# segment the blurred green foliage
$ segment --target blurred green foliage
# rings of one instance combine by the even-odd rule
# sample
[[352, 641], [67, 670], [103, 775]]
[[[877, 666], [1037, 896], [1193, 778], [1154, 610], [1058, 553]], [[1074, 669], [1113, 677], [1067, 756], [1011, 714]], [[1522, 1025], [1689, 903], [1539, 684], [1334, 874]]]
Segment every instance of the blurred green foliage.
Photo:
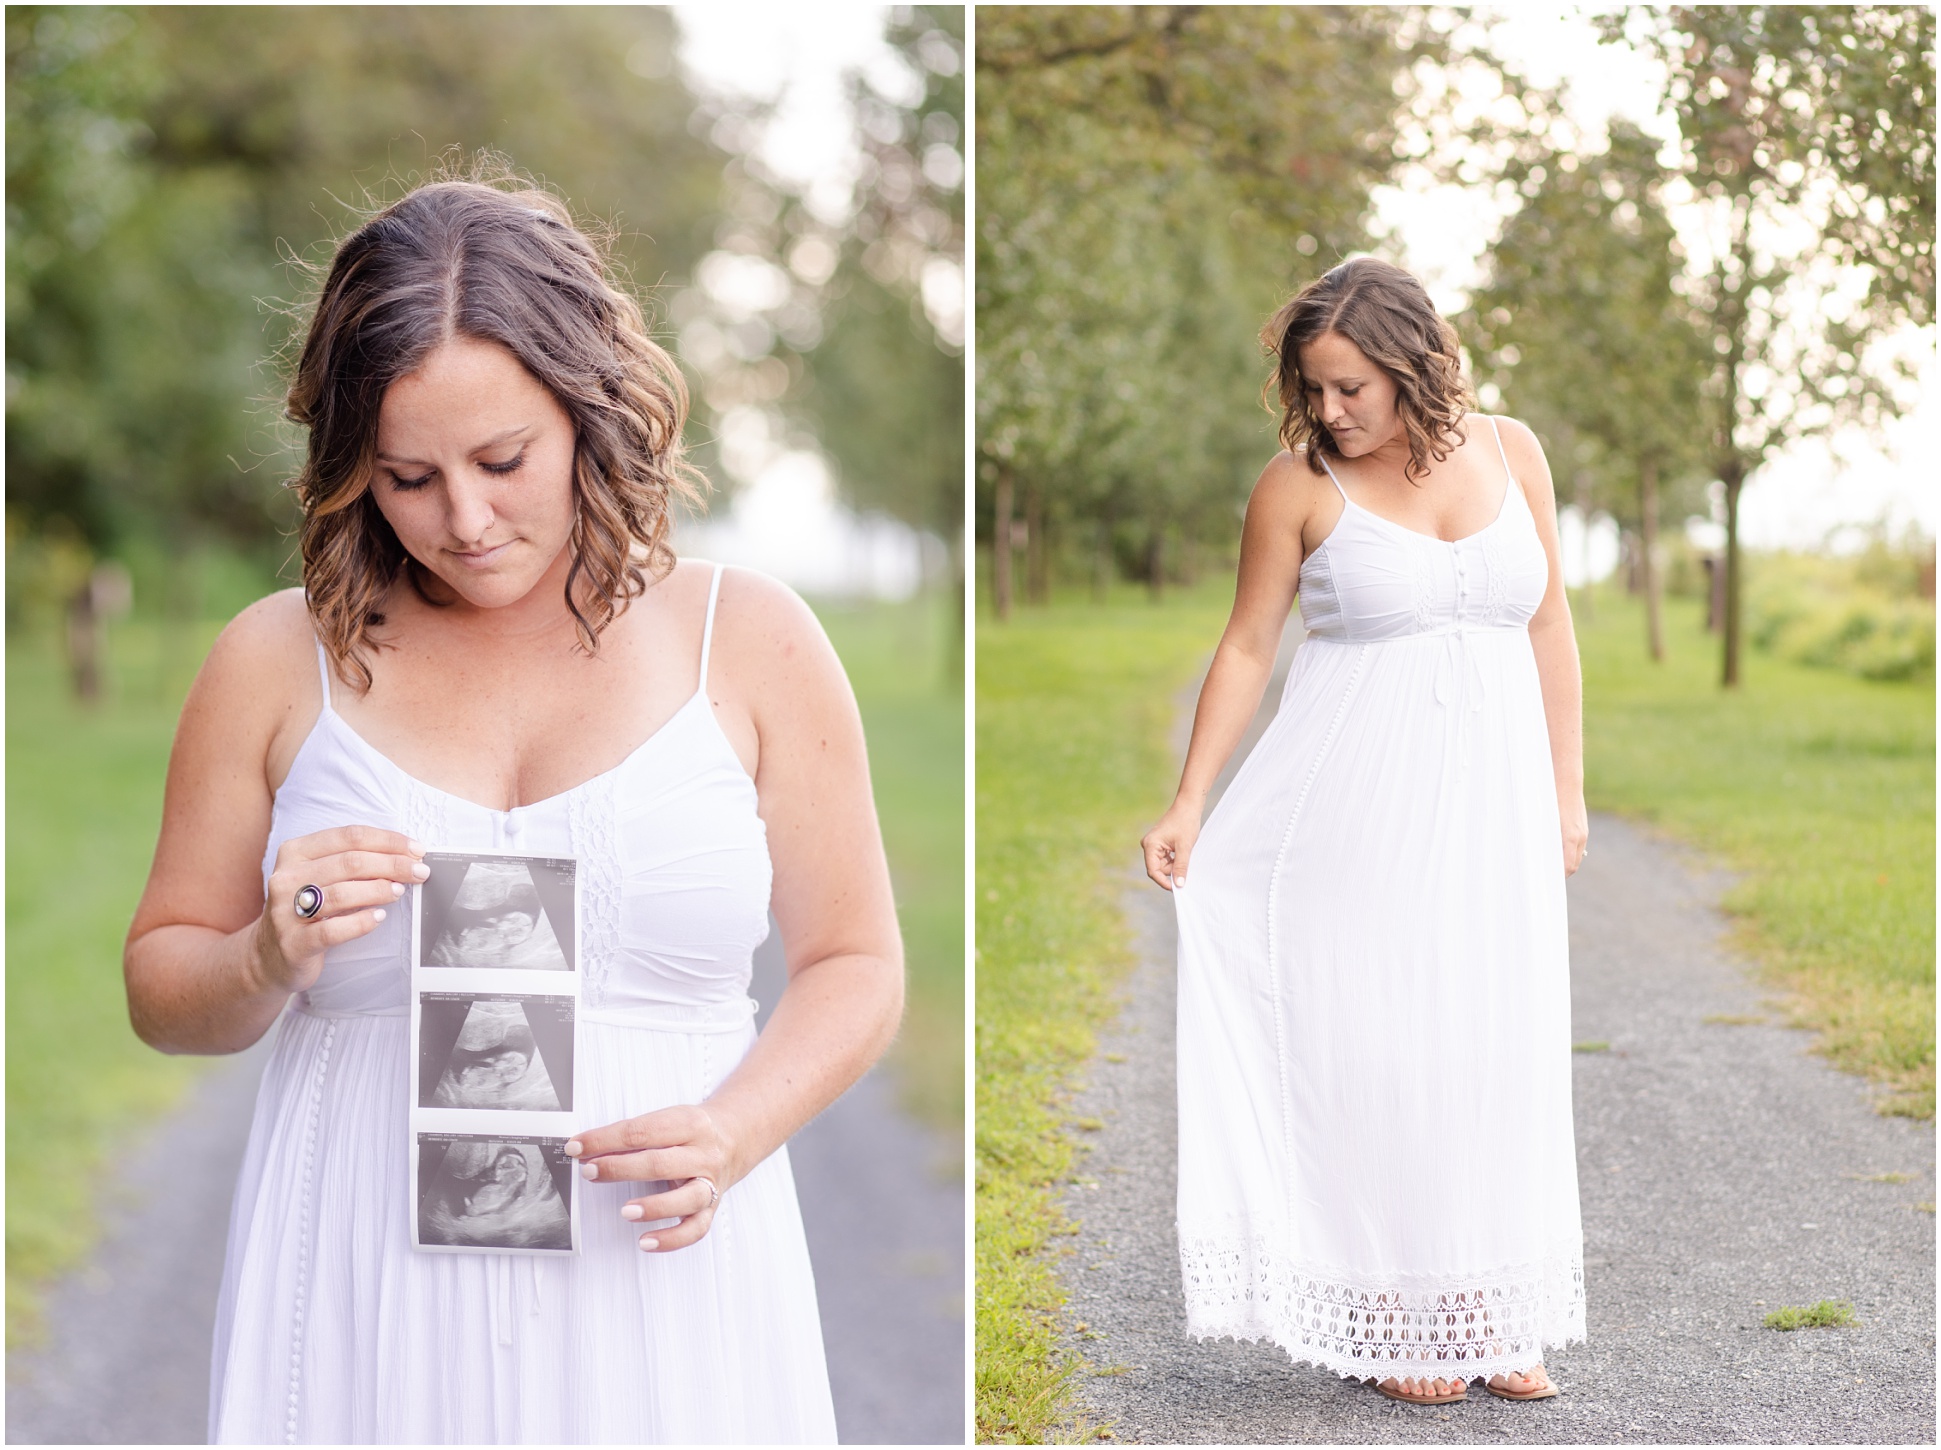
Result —
[[149, 536], [174, 553], [205, 537], [255, 551], [280, 565], [294, 512], [280, 490], [295, 442], [279, 425], [281, 383], [273, 359], [289, 342], [317, 265], [369, 204], [393, 199], [445, 155], [493, 147], [567, 198], [580, 214], [616, 226], [615, 256], [643, 288], [683, 275], [710, 238], [723, 158], [688, 129], [695, 102], [672, 72], [673, 20], [661, 9], [560, 7], [18, 7], [7, 9], [7, 510], [37, 531], [66, 532], [98, 552]]
[[1398, 168], [1396, 113], [1414, 61], [1437, 47], [1408, 11], [1373, 7], [981, 6], [977, 13], [979, 207], [976, 266], [978, 534], [989, 539], [1014, 495], [1028, 527], [1027, 593], [1041, 601], [1049, 589], [1048, 539], [1092, 557], [1100, 584], [1119, 571], [1158, 582], [1168, 570], [1190, 572], [1195, 547], [1231, 543], [1251, 480], [1275, 450], [1275, 424], [1256, 402], [1266, 370], [1255, 335], [1290, 291], [1368, 242], [1369, 192]]
[[1934, 10], [1928, 5], [1701, 5], [1627, 8], [1597, 18], [1606, 41], [1624, 40], [1657, 62], [1679, 137], [1675, 174], [1707, 211], [1708, 257], [1684, 277], [1685, 311], [1712, 356], [1699, 381], [1708, 424], [1709, 466], [1725, 489], [1726, 566], [1722, 683], [1739, 684], [1743, 604], [1738, 523], [1741, 489], [1761, 464], [1795, 440], [1844, 424], [1875, 425], [1909, 406], [1916, 360], [1871, 345], [1908, 327], [1934, 321], [1935, 169]]
[[962, 269], [964, 218], [962, 143], [965, 125], [964, 8], [934, 5], [894, 11], [886, 37], [921, 83], [922, 93], [912, 104], [895, 107], [858, 79], [852, 83], [867, 159], [859, 205], [825, 311], [824, 338], [809, 356], [810, 370], [800, 397], [846, 494], [858, 507], [878, 509], [955, 544], [962, 535], [964, 456], [964, 364], [961, 314], [952, 335], [939, 329], [925, 312], [925, 270], [936, 262]]
[[1479, 389], [1498, 388], [1501, 409], [1529, 424], [1543, 442], [1560, 498], [1575, 503], [1586, 517], [1599, 510], [1613, 514], [1628, 537], [1632, 557], [1653, 562], [1641, 583], [1654, 597], [1649, 636], [1654, 655], [1662, 653], [1662, 632], [1656, 610], [1660, 521], [1707, 511], [1702, 486], [1709, 477], [1708, 421], [1702, 392], [1713, 358], [1677, 289], [1685, 258], [1663, 199], [1667, 174], [1657, 161], [1658, 141], [1615, 119], [1604, 151], [1592, 153], [1573, 145], [1527, 144], [1513, 153], [1502, 174], [1521, 199], [1491, 248], [1486, 279], [1457, 320]]
[[1923, 555], [1876, 540], [1861, 555], [1841, 557], [1793, 552], [1762, 553], [1749, 556], [1746, 621], [1749, 641], [1758, 648], [1796, 663], [1819, 666], [1878, 680], [1932, 680], [1935, 660], [1935, 603], [1918, 592]]

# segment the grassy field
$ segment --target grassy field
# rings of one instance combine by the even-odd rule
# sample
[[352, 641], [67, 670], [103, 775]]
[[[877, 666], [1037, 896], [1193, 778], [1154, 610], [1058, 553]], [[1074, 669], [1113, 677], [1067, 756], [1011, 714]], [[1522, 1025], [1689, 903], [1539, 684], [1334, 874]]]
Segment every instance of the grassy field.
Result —
[[[202, 1063], [158, 1054], [139, 1043], [128, 1027], [119, 966], [122, 938], [146, 873], [158, 825], [164, 769], [180, 700], [216, 624], [183, 635], [133, 621], [115, 632], [112, 701], [94, 712], [70, 702], [53, 648], [35, 636], [11, 640], [7, 660], [7, 1321], [9, 1343], [33, 1336], [37, 1285], [80, 1259], [95, 1234], [94, 1206], [116, 1146], [176, 1101]], [[894, 1058], [910, 1106], [938, 1127], [961, 1127], [963, 1091], [963, 696], [942, 686], [944, 604], [932, 600], [908, 607], [821, 608], [854, 682], [869, 732], [874, 782], [906, 936], [910, 976], [909, 1012]]]
[[817, 606], [820, 616], [848, 670], [862, 710], [870, 751], [873, 785], [894, 882], [908, 965], [908, 1003], [903, 1029], [893, 1053], [908, 1108], [939, 1129], [961, 1134], [964, 1120], [964, 695], [944, 684], [946, 629], [955, 624], [955, 609], [939, 595], [910, 606]]
[[34, 1285], [75, 1262], [92, 1238], [95, 1202], [114, 1178], [109, 1155], [134, 1127], [173, 1104], [201, 1065], [192, 1059], [166, 1057], [139, 1043], [128, 1026], [120, 969], [121, 944], [152, 855], [159, 818], [165, 763], [185, 677], [168, 693], [161, 633], [131, 624], [117, 638], [118, 699], [94, 713], [71, 704], [55, 654], [35, 641], [12, 639], [7, 652], [7, 1141], [7, 1331], [10, 1344], [34, 1330]]
[[1142, 831], [1163, 808], [1176, 784], [1168, 740], [1176, 691], [1189, 680], [1217, 638], [1230, 597], [1225, 585], [1172, 596], [1158, 609], [1130, 590], [1104, 607], [1078, 604], [1022, 612], [1005, 626], [980, 621], [977, 662], [977, 1046], [976, 1315], [977, 1431], [980, 1440], [1029, 1443], [1057, 1436], [1067, 1413], [1068, 1366], [1056, 1351], [1055, 1316], [1064, 1296], [1056, 1275], [1056, 1239], [1069, 1228], [1055, 1202], [1055, 1187], [1072, 1173], [1075, 1149], [1064, 1129], [1066, 1076], [1092, 1053], [1095, 1029], [1112, 1015], [1129, 952], [1119, 903]]
[[[1071, 1435], [1068, 1365], [1056, 1349], [1058, 1239], [1071, 1228], [1055, 1207], [1054, 1188], [1074, 1174], [1078, 1150], [1064, 1123], [1063, 1083], [1091, 1052], [1094, 1030], [1114, 1012], [1127, 948], [1117, 904], [1140, 830], [1162, 809], [1174, 782], [1167, 736], [1175, 696], [1215, 643], [1229, 595], [1213, 582], [1156, 609], [1130, 594], [1099, 610], [1080, 604], [1023, 612], [1006, 626], [981, 620], [978, 643], [977, 1076], [978, 1438], [989, 1441], [1042, 1441]], [[1593, 622], [1579, 621], [1586, 680], [1590, 804], [1657, 824], [1741, 873], [1729, 900], [1745, 948], [1834, 1060], [1879, 1082], [1883, 1108], [1925, 1116], [1933, 1109], [1933, 685], [1877, 682], [1752, 654], [1740, 692], [1716, 687], [1717, 641], [1702, 631], [1692, 602], [1672, 600], [1667, 621], [1670, 660], [1656, 668], [1644, 657], [1641, 612], [1629, 599], [1601, 591]]]
[[1594, 624], [1578, 620], [1586, 683], [1586, 771], [1590, 804], [1651, 822], [1713, 855], [1741, 875], [1727, 899], [1742, 949], [1757, 962], [1795, 1022], [1819, 1029], [1821, 1047], [1833, 1061], [1876, 1082], [1883, 1110], [1930, 1118], [1934, 1105], [1934, 683], [1874, 681], [1750, 652], [1738, 692], [1716, 687], [1718, 640], [1702, 631], [1696, 603], [1673, 600], [1667, 613], [1668, 661], [1656, 667], [1643, 655], [1641, 611], [1623, 596], [1599, 594]]

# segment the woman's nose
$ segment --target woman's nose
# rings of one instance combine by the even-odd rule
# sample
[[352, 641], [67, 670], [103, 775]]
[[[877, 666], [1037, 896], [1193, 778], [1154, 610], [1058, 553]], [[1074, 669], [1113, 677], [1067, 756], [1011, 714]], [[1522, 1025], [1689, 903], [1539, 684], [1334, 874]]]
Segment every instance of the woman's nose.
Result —
[[469, 544], [483, 541], [491, 528], [495, 517], [485, 485], [470, 479], [460, 479], [448, 485], [449, 529], [459, 541]]

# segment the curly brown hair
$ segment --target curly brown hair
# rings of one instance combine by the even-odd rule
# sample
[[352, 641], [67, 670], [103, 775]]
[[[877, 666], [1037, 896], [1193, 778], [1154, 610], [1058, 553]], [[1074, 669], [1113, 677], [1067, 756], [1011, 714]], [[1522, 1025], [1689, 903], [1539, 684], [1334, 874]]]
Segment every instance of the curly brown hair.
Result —
[[457, 336], [494, 343], [508, 350], [568, 413], [575, 429], [573, 559], [564, 590], [582, 650], [592, 654], [611, 619], [675, 563], [668, 538], [672, 500], [698, 498], [698, 478], [683, 459], [681, 435], [689, 400], [678, 367], [648, 335], [640, 305], [613, 281], [605, 250], [577, 226], [564, 203], [488, 156], [461, 179], [436, 179], [377, 212], [340, 243], [329, 264], [287, 395], [286, 416], [309, 431], [306, 461], [290, 484], [302, 506], [301, 553], [309, 611], [340, 678], [367, 689], [373, 677], [366, 661], [388, 592], [402, 576], [425, 598], [423, 567], [410, 558], [377, 507], [370, 488], [381, 402], [389, 385], [416, 370], [436, 347]]
[[1303, 289], [1281, 308], [1260, 334], [1263, 345], [1277, 360], [1263, 394], [1269, 410], [1281, 414], [1280, 440], [1291, 451], [1304, 455], [1312, 472], [1323, 472], [1323, 454], [1340, 455], [1337, 443], [1311, 405], [1299, 360], [1300, 348], [1331, 331], [1348, 339], [1393, 380], [1411, 457], [1404, 474], [1414, 482], [1427, 475], [1430, 461], [1442, 462], [1462, 440], [1461, 421], [1473, 402], [1462, 376], [1458, 338], [1452, 326], [1438, 314], [1422, 284], [1404, 269], [1373, 257], [1359, 257], [1340, 264]]

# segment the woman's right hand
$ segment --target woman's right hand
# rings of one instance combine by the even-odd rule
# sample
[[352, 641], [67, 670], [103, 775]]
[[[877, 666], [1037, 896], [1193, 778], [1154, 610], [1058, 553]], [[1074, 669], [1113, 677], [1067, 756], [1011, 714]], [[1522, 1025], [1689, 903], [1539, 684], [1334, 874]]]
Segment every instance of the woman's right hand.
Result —
[[[430, 871], [421, 859], [425, 848], [402, 834], [369, 826], [335, 828], [288, 840], [279, 847], [257, 932], [255, 960], [260, 989], [294, 993], [312, 986], [321, 972], [325, 951], [373, 931], [408, 887], [426, 880]], [[322, 909], [311, 919], [296, 915], [296, 893], [310, 884], [322, 890]]]
[[1162, 818], [1142, 839], [1146, 872], [1155, 883], [1170, 891], [1176, 884], [1185, 884], [1188, 862], [1201, 828], [1201, 810], [1191, 803], [1177, 799]]

